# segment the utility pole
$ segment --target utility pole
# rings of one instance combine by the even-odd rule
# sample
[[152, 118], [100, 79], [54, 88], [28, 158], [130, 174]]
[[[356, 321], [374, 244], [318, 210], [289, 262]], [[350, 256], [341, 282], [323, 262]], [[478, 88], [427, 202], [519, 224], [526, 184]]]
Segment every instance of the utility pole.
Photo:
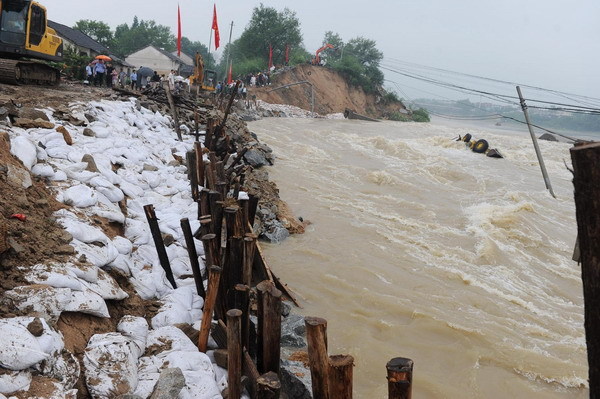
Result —
[[540, 166], [545, 183], [546, 187], [554, 198], [556, 198], [552, 188], [550, 180], [548, 175], [536, 137], [531, 126], [527, 109], [527, 106], [523, 97], [519, 86], [516, 87], [519, 96], [520, 102], [526, 121], [533, 143]]
[[227, 76], [228, 72], [229, 64], [231, 49], [232, 30], [234, 25], [234, 22], [232, 21], [230, 26], [230, 30], [228, 48], [227, 52], [225, 76]]

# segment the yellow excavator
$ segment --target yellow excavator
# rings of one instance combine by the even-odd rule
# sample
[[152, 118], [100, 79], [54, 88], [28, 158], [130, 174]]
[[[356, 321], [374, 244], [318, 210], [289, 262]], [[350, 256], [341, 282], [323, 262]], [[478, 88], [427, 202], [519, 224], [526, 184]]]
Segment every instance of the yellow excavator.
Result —
[[209, 91], [211, 92], [215, 90], [216, 82], [216, 72], [212, 70], [204, 70], [204, 64], [203, 59], [199, 52], [196, 52], [195, 56], [194, 67], [194, 74], [189, 77], [190, 85], [197, 87], [202, 90]]
[[46, 8], [37, 2], [30, 0], [0, 0], [0, 82], [11, 84], [35, 84], [58, 85], [60, 78], [60, 71], [42, 62], [31, 60], [32, 59], [55, 61], [62, 61], [63, 55], [63, 41], [52, 28], [48, 27]]

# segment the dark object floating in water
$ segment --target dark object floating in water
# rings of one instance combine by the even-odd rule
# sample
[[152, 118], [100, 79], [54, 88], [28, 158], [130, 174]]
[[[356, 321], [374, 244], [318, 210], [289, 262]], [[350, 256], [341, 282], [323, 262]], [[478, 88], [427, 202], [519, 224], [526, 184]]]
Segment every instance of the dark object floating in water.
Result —
[[455, 141], [463, 141], [473, 152], [485, 154], [489, 157], [496, 158], [503, 158], [500, 152], [496, 149], [490, 149], [489, 144], [485, 139], [481, 139], [477, 140], [473, 139], [471, 134], [467, 134], [463, 137], [459, 136]]
[[379, 120], [363, 115], [359, 114], [352, 110], [348, 108], [346, 108], [344, 112], [344, 117], [347, 119], [366, 120], [366, 121], [379, 122]]
[[538, 138], [541, 140], [553, 141], [557, 142], [559, 140], [553, 135], [548, 133], [544, 133]]

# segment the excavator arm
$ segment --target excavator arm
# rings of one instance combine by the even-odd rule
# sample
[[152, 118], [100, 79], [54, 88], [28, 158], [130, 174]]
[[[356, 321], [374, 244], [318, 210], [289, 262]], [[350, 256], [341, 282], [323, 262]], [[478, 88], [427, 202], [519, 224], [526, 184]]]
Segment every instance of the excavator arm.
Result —
[[334, 48], [336, 47], [331, 44], [327, 43], [322, 47], [317, 50], [315, 56], [313, 60], [313, 64], [315, 65], [319, 65], [321, 60], [320, 57], [320, 53], [325, 50], [329, 48], [333, 49]]

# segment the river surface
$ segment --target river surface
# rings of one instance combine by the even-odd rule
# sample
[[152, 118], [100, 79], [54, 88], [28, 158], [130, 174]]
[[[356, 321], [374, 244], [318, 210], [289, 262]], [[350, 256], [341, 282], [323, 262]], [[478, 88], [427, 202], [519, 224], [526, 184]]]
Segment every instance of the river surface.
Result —
[[[277, 155], [276, 166], [267, 169], [295, 214], [312, 222], [305, 234], [294, 236], [279, 245], [265, 245], [266, 255], [273, 270], [295, 290], [303, 306], [301, 313], [328, 319], [329, 354], [351, 354], [355, 357], [354, 390], [356, 398], [387, 398], [386, 362], [394, 357], [408, 357], [414, 360], [413, 398], [585, 398], [589, 396], [580, 268], [571, 258], [576, 237], [576, 226], [568, 144], [539, 141], [557, 199], [551, 198], [545, 187], [528, 133], [434, 124], [308, 119], [266, 119], [251, 123], [250, 127]], [[486, 139], [506, 157], [495, 160], [470, 151], [451, 138], [467, 133]]]

